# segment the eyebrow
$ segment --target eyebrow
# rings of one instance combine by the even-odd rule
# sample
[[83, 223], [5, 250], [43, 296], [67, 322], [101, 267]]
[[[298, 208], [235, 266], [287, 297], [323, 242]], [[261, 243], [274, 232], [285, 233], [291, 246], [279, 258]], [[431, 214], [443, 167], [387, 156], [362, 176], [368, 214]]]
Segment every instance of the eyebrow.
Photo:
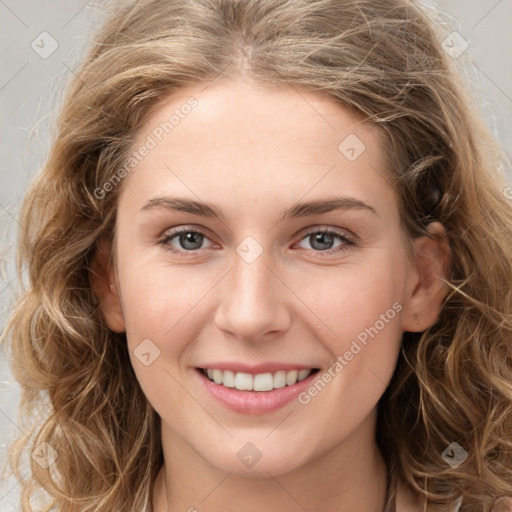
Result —
[[[291, 218], [298, 218], [321, 214], [337, 210], [359, 210], [368, 211], [378, 216], [377, 212], [373, 207], [361, 200], [349, 197], [334, 197], [329, 199], [311, 201], [299, 203], [283, 211], [280, 218], [280, 221]], [[159, 196], [151, 199], [146, 202], [140, 211], [146, 211], [154, 209], [165, 209], [173, 211], [184, 212], [196, 215], [214, 218], [225, 219], [224, 215], [217, 207], [210, 203], [177, 197]]]

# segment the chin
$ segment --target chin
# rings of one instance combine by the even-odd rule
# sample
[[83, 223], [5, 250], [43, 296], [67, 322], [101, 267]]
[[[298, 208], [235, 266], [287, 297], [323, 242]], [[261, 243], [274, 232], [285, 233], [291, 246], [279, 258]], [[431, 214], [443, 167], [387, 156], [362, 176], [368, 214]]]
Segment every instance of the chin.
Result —
[[293, 471], [306, 464], [309, 459], [306, 454], [302, 452], [300, 447], [295, 446], [285, 447], [281, 444], [266, 443], [266, 446], [261, 446], [265, 443], [252, 442], [248, 441], [247, 443], [235, 443], [236, 447], [231, 448], [228, 452], [208, 454], [208, 462], [222, 472], [241, 477], [262, 478], [268, 478], [269, 474], [273, 476], [279, 476]]

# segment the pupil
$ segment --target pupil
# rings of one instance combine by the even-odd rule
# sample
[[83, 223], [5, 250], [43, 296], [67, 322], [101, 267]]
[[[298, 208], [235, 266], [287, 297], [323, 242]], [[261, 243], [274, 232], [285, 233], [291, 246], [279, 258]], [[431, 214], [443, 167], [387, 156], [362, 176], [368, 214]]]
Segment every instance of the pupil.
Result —
[[[312, 235], [313, 237], [313, 242], [311, 245], [315, 248], [321, 250], [329, 249], [331, 247], [329, 247], [332, 243], [332, 236], [329, 235], [325, 233], [317, 233], [316, 235]], [[328, 246], [326, 247], [315, 247], [315, 244], [317, 244], [317, 241], [321, 245], [323, 244]]]
[[[188, 232], [190, 233], [185, 233], [181, 235], [180, 243], [181, 243], [183, 247], [192, 250], [199, 248], [201, 244], [201, 238], [200, 238], [202, 235], [198, 233], [194, 233]], [[194, 247], [194, 243], [198, 243], [197, 240], [194, 242], [194, 237], [199, 237], [199, 245], [198, 247]], [[187, 244], [192, 244], [192, 247], [191, 247]]]

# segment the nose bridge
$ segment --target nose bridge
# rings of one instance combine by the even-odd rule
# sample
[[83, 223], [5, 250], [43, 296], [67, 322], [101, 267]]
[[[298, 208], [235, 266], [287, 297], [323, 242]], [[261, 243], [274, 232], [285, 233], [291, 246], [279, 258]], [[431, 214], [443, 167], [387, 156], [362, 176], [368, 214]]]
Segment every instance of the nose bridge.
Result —
[[247, 307], [253, 307], [263, 301], [268, 304], [272, 294], [272, 286], [270, 283], [272, 275], [268, 268], [269, 264], [268, 258], [260, 255], [255, 261], [249, 262], [240, 257], [236, 258], [231, 278], [233, 287], [232, 290], [233, 298], [238, 300], [238, 304]]
[[284, 329], [286, 325], [287, 316], [283, 299], [280, 295], [283, 293], [282, 286], [270, 270], [271, 258], [268, 251], [261, 251], [259, 255], [254, 254], [255, 248], [249, 245], [249, 251], [242, 243], [237, 249], [232, 268], [225, 281], [219, 301], [216, 316], [216, 323], [219, 328], [225, 331], [230, 331], [238, 337], [246, 339], [256, 339], [264, 336], [266, 332]]

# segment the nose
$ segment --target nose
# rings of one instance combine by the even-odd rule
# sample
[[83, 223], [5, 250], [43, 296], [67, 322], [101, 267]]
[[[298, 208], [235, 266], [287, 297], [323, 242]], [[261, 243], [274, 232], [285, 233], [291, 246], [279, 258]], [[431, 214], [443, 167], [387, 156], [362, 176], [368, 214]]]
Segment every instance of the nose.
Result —
[[290, 324], [290, 312], [287, 306], [287, 289], [276, 275], [276, 271], [270, 267], [271, 261], [266, 257], [265, 252], [254, 261], [250, 263], [235, 254], [233, 267], [222, 281], [222, 287], [218, 290], [219, 300], [215, 316], [215, 325], [221, 330], [241, 340], [255, 342], [272, 338], [278, 336], [287, 330]]

